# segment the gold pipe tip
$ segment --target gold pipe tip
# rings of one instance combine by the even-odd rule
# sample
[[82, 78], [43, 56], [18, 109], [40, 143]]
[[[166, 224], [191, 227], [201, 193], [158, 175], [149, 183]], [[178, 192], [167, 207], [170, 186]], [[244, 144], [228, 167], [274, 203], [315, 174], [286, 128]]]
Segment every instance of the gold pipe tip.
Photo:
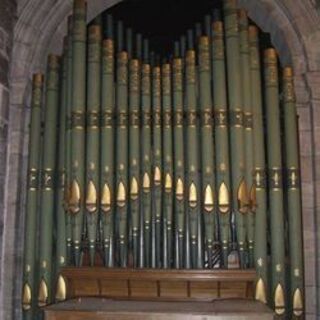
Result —
[[139, 60], [137, 59], [131, 59], [130, 62], [130, 67], [133, 68], [138, 68], [139, 66]]
[[201, 36], [199, 39], [199, 44], [202, 45], [206, 46], [209, 45], [209, 37], [207, 36]]
[[250, 39], [254, 39], [258, 36], [259, 32], [258, 28], [257, 27], [253, 25], [249, 25], [248, 29], [249, 37]]
[[283, 72], [283, 77], [286, 78], [292, 78], [294, 75], [293, 68], [290, 66], [286, 66], [288, 67], [284, 67]]
[[102, 34], [102, 31], [100, 26], [98, 25], [92, 25], [91, 27], [90, 25], [88, 32], [89, 30], [89, 36], [95, 37], [99, 37], [100, 38]]
[[265, 57], [265, 58], [272, 59], [277, 59], [277, 53], [275, 49], [273, 48], [270, 48], [266, 49], [264, 53]]
[[44, 80], [44, 75], [41, 73], [37, 73], [33, 75], [33, 83], [35, 84], [39, 84], [39, 85], [43, 84]]
[[104, 39], [103, 42], [103, 47], [109, 50], [113, 50], [114, 45], [113, 44], [113, 40], [111, 39]]
[[118, 58], [119, 60], [128, 61], [128, 53], [126, 51], [122, 51], [118, 53]]
[[186, 54], [186, 58], [187, 60], [191, 59], [194, 60], [196, 55], [195, 52], [195, 50], [191, 49], [189, 50], [188, 50]]
[[159, 66], [155, 66], [154, 68], [153, 66], [153, 72], [155, 75], [159, 75], [160, 77], [160, 74], [161, 70]]
[[175, 58], [174, 57], [173, 62], [174, 67], [179, 68], [180, 67], [181, 69], [182, 65], [182, 59], [180, 58]]
[[162, 72], [165, 73], [170, 73], [170, 71], [171, 67], [169, 63], [166, 63], [162, 65]]
[[142, 72], [146, 74], [150, 74], [151, 69], [150, 64], [143, 64], [142, 67]]
[[213, 24], [213, 29], [215, 32], [222, 33], [223, 31], [223, 22], [221, 21], [215, 21]]

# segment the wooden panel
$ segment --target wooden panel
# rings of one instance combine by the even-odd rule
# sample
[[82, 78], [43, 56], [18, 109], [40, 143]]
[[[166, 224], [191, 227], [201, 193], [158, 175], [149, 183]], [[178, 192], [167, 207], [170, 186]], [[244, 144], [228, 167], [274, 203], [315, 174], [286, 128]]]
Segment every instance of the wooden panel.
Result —
[[101, 280], [101, 294], [102, 296], [111, 297], [128, 297], [128, 284], [126, 280]]
[[83, 268], [66, 268], [62, 270], [62, 275], [65, 277], [67, 285], [67, 295], [68, 299], [86, 296], [96, 296], [112, 298], [122, 298], [136, 300], [146, 299], [149, 300], [189, 300], [206, 301], [221, 298], [253, 298], [253, 286], [256, 274], [254, 270], [182, 270], [126, 269], [110, 269], [97, 267], [91, 268], [81, 267]]
[[154, 281], [148, 281], [130, 280], [131, 297], [138, 297], [145, 298], [147, 295], [151, 298], [156, 298], [157, 296], [157, 283]]
[[99, 290], [98, 281], [89, 279], [81, 279], [81, 281], [73, 281], [73, 292], [75, 296], [98, 296], [100, 295]]
[[210, 300], [218, 298], [218, 289], [219, 285], [218, 282], [200, 282], [195, 281], [190, 283], [190, 287], [191, 297], [193, 298], [202, 299], [206, 299]]
[[218, 300], [211, 302], [162, 302], [113, 300], [94, 298], [82, 298], [81, 300], [77, 299], [49, 306], [45, 308], [45, 320], [204, 320], [220, 320], [224, 319], [233, 320], [269, 320], [273, 319], [273, 312], [266, 306], [258, 302], [251, 300], [235, 299], [229, 300]]
[[232, 282], [221, 282], [220, 285], [220, 297], [223, 298], [246, 298], [247, 296], [247, 283], [245, 282], [239, 282], [236, 281]]
[[160, 297], [165, 298], [177, 298], [179, 299], [188, 297], [188, 284], [187, 282], [177, 281], [176, 282], [172, 281], [161, 281], [160, 284]]

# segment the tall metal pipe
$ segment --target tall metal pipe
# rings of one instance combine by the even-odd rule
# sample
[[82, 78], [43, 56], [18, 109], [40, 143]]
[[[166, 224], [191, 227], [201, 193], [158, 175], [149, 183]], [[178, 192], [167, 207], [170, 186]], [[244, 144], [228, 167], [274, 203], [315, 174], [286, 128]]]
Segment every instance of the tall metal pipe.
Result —
[[55, 55], [48, 56], [48, 66], [46, 86], [46, 91], [44, 125], [44, 133], [42, 153], [41, 191], [40, 206], [40, 243], [39, 261], [40, 267], [39, 272], [40, 282], [38, 290], [38, 306], [42, 307], [52, 302], [52, 291], [53, 269], [53, 232], [54, 222], [55, 200], [56, 172], [56, 157], [57, 135], [58, 112], [59, 102], [59, 83], [60, 57]]
[[286, 308], [285, 261], [284, 216], [283, 191], [282, 160], [281, 135], [279, 101], [279, 91], [278, 68], [277, 54], [274, 48], [265, 50], [264, 57], [264, 73], [265, 93], [267, 132], [267, 149], [269, 188], [269, 209], [271, 233], [271, 264], [272, 264], [271, 290], [272, 304], [274, 308], [275, 312], [278, 316], [284, 316], [286, 312]]
[[230, 122], [231, 159], [232, 187], [232, 208], [236, 226], [237, 249], [238, 249], [241, 269], [246, 267], [245, 251], [246, 243], [246, 215], [248, 211], [249, 203], [246, 181], [245, 180], [245, 164], [244, 141], [244, 121], [241, 70], [239, 34], [239, 28], [236, 3], [236, 0], [225, 0], [224, 5], [226, 41], [227, 67]]
[[42, 74], [34, 74], [32, 82], [32, 94], [31, 111], [30, 128], [29, 149], [27, 185], [26, 214], [26, 221], [24, 246], [24, 259], [23, 280], [22, 299], [23, 319], [28, 320], [33, 319], [34, 313], [34, 309], [36, 305], [37, 284], [35, 270], [36, 272], [36, 260], [37, 254], [36, 250], [37, 236], [38, 207], [40, 191], [40, 160], [41, 148], [39, 151], [39, 147], [41, 144], [41, 114], [43, 87], [44, 78]]

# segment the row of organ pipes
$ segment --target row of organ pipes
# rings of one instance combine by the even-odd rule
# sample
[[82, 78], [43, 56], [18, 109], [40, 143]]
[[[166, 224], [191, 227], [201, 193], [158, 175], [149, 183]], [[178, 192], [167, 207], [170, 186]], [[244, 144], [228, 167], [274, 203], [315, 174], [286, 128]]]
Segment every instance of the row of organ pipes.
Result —
[[210, 269], [235, 267], [227, 260], [236, 256], [237, 268], [256, 268], [256, 299], [269, 304], [279, 317], [304, 317], [300, 179], [297, 120], [292, 67], [286, 66], [280, 70], [276, 51], [272, 47], [265, 50], [260, 61], [259, 31], [255, 25], [250, 25], [245, 11], [237, 9], [234, 0], [224, 0], [222, 18], [216, 19], [206, 16], [204, 26], [199, 24], [175, 43], [173, 53], [163, 58], [149, 52], [148, 40], [128, 29], [125, 42], [123, 22], [114, 23], [111, 15], [107, 16], [104, 31], [98, 18], [87, 28], [85, 0], [74, 0], [74, 14], [69, 19], [69, 32], [65, 38], [63, 56], [49, 55], [46, 76], [34, 74], [31, 113], [23, 289], [24, 319], [32, 319], [38, 308], [65, 299], [66, 285], [59, 273], [62, 267], [102, 264], [106, 267], [143, 268]]

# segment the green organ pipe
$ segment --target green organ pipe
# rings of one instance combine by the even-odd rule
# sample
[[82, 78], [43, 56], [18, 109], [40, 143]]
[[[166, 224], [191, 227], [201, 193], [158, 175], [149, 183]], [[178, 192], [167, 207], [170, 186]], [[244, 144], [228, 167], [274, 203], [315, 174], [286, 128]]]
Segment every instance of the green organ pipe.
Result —
[[28, 175], [27, 179], [28, 183], [27, 188], [26, 213], [26, 217], [24, 257], [23, 282], [22, 301], [23, 315], [23, 319], [33, 319], [33, 314], [36, 303], [37, 286], [35, 270], [36, 272], [36, 260], [37, 254], [36, 250], [37, 236], [38, 206], [40, 183], [40, 163], [39, 148], [41, 141], [41, 115], [43, 86], [44, 78], [42, 74], [34, 74], [33, 79], [32, 99], [31, 108], [30, 133], [28, 168]]
[[[141, 163], [142, 171], [142, 214], [140, 224], [140, 242], [139, 267], [144, 267], [145, 256], [144, 247], [145, 241], [151, 242], [149, 229], [144, 230], [145, 226], [144, 221], [152, 221], [152, 191], [151, 187], [152, 173], [152, 153], [151, 112], [151, 68], [150, 64], [142, 64], [141, 87], [142, 99], [141, 103], [142, 123], [141, 135], [142, 155]], [[146, 231], [146, 238], [144, 235], [144, 231]], [[150, 222], [149, 227], [150, 229]]]
[[117, 33], [116, 43], [117, 45], [117, 53], [120, 53], [123, 49], [124, 51], [124, 30], [123, 23], [121, 20], [117, 22], [117, 29], [116, 27]]
[[67, 62], [67, 80], [66, 113], [66, 133], [65, 142], [66, 146], [65, 151], [65, 159], [66, 177], [65, 200], [66, 222], [66, 229], [67, 251], [67, 263], [68, 265], [72, 264], [72, 217], [70, 213], [68, 204], [69, 202], [69, 197], [71, 182], [71, 122], [72, 100], [72, 64], [73, 66], [72, 57], [73, 57], [72, 40], [73, 17], [69, 15], [68, 20], [68, 39]]
[[[152, 266], [153, 268], [161, 266], [161, 233], [162, 207], [162, 142], [161, 99], [161, 68], [158, 66], [154, 66], [152, 72], [152, 102], [153, 136], [153, 214], [152, 221], [154, 225], [153, 228], [151, 243], [152, 241]], [[150, 230], [150, 221], [145, 221], [145, 229], [146, 239], [145, 243], [146, 255], [146, 267], [150, 267], [150, 245], [147, 241], [151, 238], [147, 235]]]
[[133, 264], [135, 268], [139, 266], [139, 237], [140, 215], [140, 138], [140, 73], [140, 61], [136, 59], [131, 59], [129, 65], [129, 141], [129, 155], [130, 163], [129, 161], [130, 175], [130, 211], [132, 231], [133, 253]]
[[228, 267], [228, 260], [230, 237], [230, 218], [231, 206], [230, 166], [229, 143], [228, 117], [227, 100], [226, 75], [223, 24], [221, 21], [217, 21], [213, 23], [212, 50], [212, 77], [214, 113], [214, 118], [215, 124], [214, 128], [215, 142], [215, 154], [216, 174], [215, 178], [216, 184], [216, 205], [218, 209], [219, 229], [220, 239], [222, 247], [221, 264], [222, 269]]
[[254, 268], [254, 239], [255, 217], [255, 209], [256, 205], [255, 194], [256, 194], [255, 187], [253, 183], [253, 123], [251, 93], [250, 61], [248, 27], [248, 18], [245, 10], [239, 10], [239, 17], [240, 41], [240, 54], [242, 82], [244, 122], [244, 137], [245, 169], [245, 179], [248, 190], [249, 206], [246, 219], [247, 239], [249, 260], [248, 258], [249, 268]]
[[287, 191], [286, 195], [288, 215], [289, 233], [290, 271], [290, 304], [292, 307], [294, 317], [298, 319], [302, 319], [304, 311], [304, 307], [303, 258], [302, 254], [303, 250], [302, 241], [302, 218], [300, 177], [299, 158], [298, 130], [296, 104], [294, 89], [293, 75], [293, 70], [290, 66], [283, 69], [283, 81], [284, 101], [283, 105], [284, 111], [284, 129], [286, 160], [286, 179]]
[[210, 46], [209, 37], [205, 36], [199, 37], [199, 44], [198, 48], [199, 54], [199, 91], [200, 113], [201, 152], [201, 171], [202, 175], [201, 179], [202, 183], [202, 204], [205, 227], [204, 226], [206, 248], [208, 255], [208, 260], [209, 268], [213, 267], [211, 258], [213, 251], [215, 223], [215, 215], [214, 211], [215, 207], [214, 198], [215, 183], [214, 168], [214, 155], [213, 126], [213, 111], [211, 93], [211, 76], [210, 53]]
[[244, 141], [244, 125], [243, 107], [241, 69], [239, 34], [239, 29], [237, 12], [235, 0], [226, 0], [224, 3], [225, 25], [226, 39], [227, 67], [229, 103], [230, 135], [231, 147], [232, 201], [232, 209], [236, 225], [237, 244], [238, 248], [241, 268], [245, 268], [246, 263], [245, 258], [246, 230], [246, 214], [248, 210], [248, 201], [247, 188], [245, 180], [245, 164]]
[[83, 0], [74, 0], [74, 17], [73, 22], [72, 45], [72, 99], [71, 122], [71, 182], [69, 200], [69, 209], [72, 216], [72, 237], [74, 262], [76, 266], [81, 266], [81, 240], [84, 226], [85, 182], [85, 121], [86, 99], [86, 43], [87, 39], [86, 16], [86, 2]]
[[285, 257], [284, 234], [284, 214], [283, 191], [282, 166], [281, 141], [280, 115], [279, 106], [279, 87], [277, 59], [277, 52], [272, 48], [265, 51], [264, 59], [265, 107], [266, 111], [267, 133], [267, 151], [268, 168], [269, 190], [269, 209], [271, 233], [271, 287], [271, 301], [277, 316], [284, 316], [286, 312], [285, 295]]
[[114, 168], [115, 166], [114, 151], [115, 153], [114, 144], [115, 133], [114, 116], [115, 111], [114, 68], [114, 45], [113, 40], [109, 38], [103, 41], [102, 46], [102, 71], [101, 94], [101, 138], [100, 161], [100, 208], [102, 224], [102, 241], [104, 256], [104, 265], [107, 267], [114, 267], [114, 247], [115, 243], [114, 238], [115, 194]]
[[184, 159], [184, 139], [183, 116], [183, 67], [181, 58], [177, 58], [173, 60], [173, 74], [172, 78], [173, 84], [173, 129], [174, 137], [173, 135], [174, 151], [174, 176], [175, 178], [174, 183], [175, 189], [174, 194], [175, 204], [174, 202], [175, 232], [175, 268], [179, 269], [184, 267], [184, 242], [185, 220], [185, 177], [184, 170], [185, 172]]
[[46, 85], [46, 91], [44, 125], [44, 133], [42, 153], [42, 160], [40, 208], [40, 232], [39, 265], [40, 263], [39, 273], [40, 281], [38, 291], [38, 306], [42, 307], [52, 302], [52, 295], [53, 265], [52, 261], [53, 255], [53, 235], [55, 203], [55, 195], [56, 165], [57, 126], [58, 120], [59, 94], [59, 83], [60, 57], [51, 54], [48, 59], [48, 67]]
[[128, 53], [128, 58], [131, 59], [132, 59], [133, 51], [133, 32], [131, 28], [127, 28], [129, 29], [126, 29], [126, 50]]
[[112, 39], [114, 38], [113, 17], [112, 15], [108, 14], [106, 18], [106, 28], [107, 26], [106, 35], [107, 39]]
[[251, 87], [251, 101], [253, 116], [253, 126], [254, 162], [254, 172], [253, 172], [256, 195], [255, 228], [255, 238], [254, 255], [255, 267], [257, 274], [257, 280], [255, 294], [255, 298], [263, 303], [267, 304], [267, 287], [268, 283], [267, 256], [267, 212], [266, 167], [266, 158], [265, 149], [263, 116], [262, 93], [262, 85], [260, 60], [259, 39], [258, 37], [259, 33], [257, 27], [253, 26], [249, 26], [250, 65]]
[[201, 210], [199, 168], [199, 146], [197, 142], [198, 138], [197, 110], [196, 83], [196, 73], [195, 50], [188, 50], [186, 54], [186, 105], [187, 121], [186, 136], [189, 147], [187, 151], [187, 183], [188, 205], [188, 209], [187, 214], [189, 215], [190, 225], [190, 239], [186, 238], [185, 242], [190, 241], [190, 252], [191, 264], [187, 260], [185, 267], [188, 268], [202, 268], [202, 263], [201, 252], [198, 252], [198, 225], [201, 218], [200, 212]]
[[98, 204], [99, 187], [100, 183], [99, 179], [100, 173], [99, 149], [100, 145], [100, 125], [99, 121], [100, 117], [101, 77], [101, 46], [102, 34], [101, 27], [93, 24], [88, 31], [88, 58], [87, 81], [87, 119], [86, 142], [86, 203], [87, 227], [90, 264], [92, 267], [95, 262], [96, 237], [98, 228], [99, 209]]
[[117, 166], [116, 167], [116, 194], [117, 208], [116, 212], [119, 238], [118, 244], [120, 267], [127, 267], [127, 254], [128, 256], [127, 247], [128, 240], [127, 233], [128, 211], [128, 192], [129, 188], [128, 183], [128, 54], [124, 51], [122, 51], [117, 54], [117, 74], [116, 95], [117, 125], [116, 132], [117, 136], [116, 155]]
[[162, 259], [164, 268], [170, 268], [171, 266], [172, 255], [173, 213], [173, 143], [172, 114], [172, 101], [171, 94], [172, 96], [171, 83], [171, 64], [162, 64], [162, 108], [163, 130], [163, 188], [164, 192], [163, 197], [163, 242], [162, 251], [163, 255]]
[[55, 269], [57, 275], [55, 297], [56, 301], [63, 301], [66, 297], [66, 285], [63, 277], [59, 273], [61, 269], [67, 265], [66, 219], [65, 202], [66, 175], [65, 162], [66, 136], [66, 123], [67, 101], [67, 77], [68, 57], [67, 53], [68, 47], [68, 38], [64, 37], [64, 51], [62, 65], [60, 100], [59, 122], [58, 125], [59, 130], [58, 139], [58, 183], [56, 191], [56, 224], [57, 228], [56, 243], [56, 264]]

